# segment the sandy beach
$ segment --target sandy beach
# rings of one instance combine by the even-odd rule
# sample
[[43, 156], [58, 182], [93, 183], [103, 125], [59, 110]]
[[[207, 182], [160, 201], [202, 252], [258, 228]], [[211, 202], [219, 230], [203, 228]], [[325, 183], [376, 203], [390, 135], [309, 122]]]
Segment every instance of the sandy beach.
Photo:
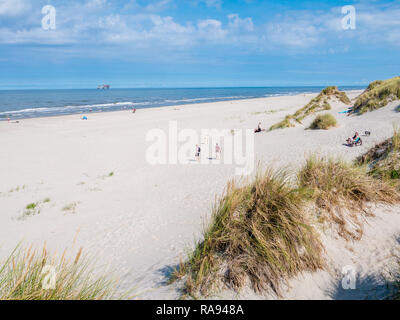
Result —
[[[45, 242], [52, 251], [83, 247], [85, 252], [95, 257], [99, 267], [107, 267], [118, 275], [126, 288], [134, 287], [139, 299], [179, 299], [179, 284], [166, 285], [167, 276], [201, 237], [204, 224], [210, 216], [215, 197], [222, 194], [228, 181], [235, 178], [235, 165], [202, 165], [190, 160], [188, 165], [150, 165], [146, 159], [146, 151], [151, 144], [146, 139], [146, 134], [155, 127], [168, 132], [169, 121], [177, 121], [178, 129], [254, 129], [260, 121], [266, 129], [308, 103], [316, 94], [301, 95], [232, 101], [138, 110], [135, 115], [130, 111], [87, 114], [89, 120], [83, 121], [76, 115], [21, 120], [17, 123], [0, 122], [0, 258], [7, 256], [20, 241], [41, 247]], [[338, 127], [330, 130], [304, 130], [316, 116], [309, 116], [303, 124], [292, 128], [259, 133], [255, 137], [255, 162], [262, 168], [272, 166], [277, 168], [286, 167], [293, 170], [301, 166], [309, 155], [336, 156], [351, 161], [378, 143], [392, 136], [394, 123], [400, 124], [400, 113], [396, 113], [397, 101], [382, 109], [359, 116], [349, 116], [338, 113], [347, 109], [341, 102], [333, 103], [330, 112], [338, 120]], [[365, 282], [355, 291], [332, 291], [338, 285], [342, 268], [347, 265], [354, 265], [360, 278], [375, 275], [388, 265], [391, 251], [398, 242], [396, 238], [400, 233], [400, 208], [377, 207], [373, 209], [376, 216], [367, 221], [364, 238], [358, 242], [346, 242], [328, 231], [320, 230], [326, 249], [326, 256], [330, 269], [312, 274], [304, 274], [292, 280], [283, 297], [289, 299], [338, 299], [370, 297], [370, 287]], [[372, 132], [371, 137], [365, 137], [363, 146], [350, 148], [343, 144], [356, 131], [362, 133], [367, 130]], [[25, 208], [29, 203], [38, 203], [38, 215], [23, 217]], [[240, 298], [276, 298], [272, 296], [258, 296], [247, 290]], [[362, 91], [348, 91], [348, 95], [353, 101]], [[232, 293], [226, 292], [217, 297], [236, 298]]]

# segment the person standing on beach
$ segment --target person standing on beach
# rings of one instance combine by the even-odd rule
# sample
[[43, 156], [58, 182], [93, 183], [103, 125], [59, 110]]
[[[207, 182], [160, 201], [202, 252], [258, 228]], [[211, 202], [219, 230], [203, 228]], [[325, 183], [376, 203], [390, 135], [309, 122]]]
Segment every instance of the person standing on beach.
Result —
[[199, 145], [196, 145], [196, 152], [195, 156], [197, 161], [200, 162], [201, 149]]
[[216, 158], [218, 161], [221, 157], [221, 148], [217, 142], [215, 150], [216, 152]]

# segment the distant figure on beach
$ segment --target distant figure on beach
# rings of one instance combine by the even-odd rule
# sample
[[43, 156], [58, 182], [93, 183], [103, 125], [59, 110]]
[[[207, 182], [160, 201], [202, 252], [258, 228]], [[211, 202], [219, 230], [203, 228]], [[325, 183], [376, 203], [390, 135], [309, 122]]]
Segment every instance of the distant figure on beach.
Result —
[[197, 161], [200, 161], [201, 149], [199, 145], [196, 145], [196, 151], [195, 156]]
[[259, 122], [258, 126], [254, 131], [255, 133], [259, 133], [263, 131], [264, 131], [261, 127], [261, 122]]
[[215, 151], [216, 153], [216, 158], [218, 161], [221, 157], [221, 148], [217, 142]]
[[133, 108], [132, 113], [135, 114], [137, 110], [136, 108]]

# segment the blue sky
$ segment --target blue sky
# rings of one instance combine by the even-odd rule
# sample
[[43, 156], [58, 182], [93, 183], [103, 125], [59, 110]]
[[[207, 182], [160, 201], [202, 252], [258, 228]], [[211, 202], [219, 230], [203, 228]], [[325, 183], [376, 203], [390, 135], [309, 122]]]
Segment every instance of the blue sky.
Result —
[[[379, 0], [359, 1], [328, 1], [194, 0], [129, 0], [0, 0], [0, 89], [23, 88], [91, 88], [103, 83], [108, 83], [115, 87], [198, 87], [221, 86], [263, 86], [364, 85], [376, 79], [383, 79], [399, 75], [400, 65], [400, 1]], [[43, 16], [41, 10], [44, 5], [52, 5], [57, 9], [56, 30], [43, 30], [41, 24]], [[346, 30], [342, 28], [342, 8], [345, 4], [356, 7], [356, 30]]]

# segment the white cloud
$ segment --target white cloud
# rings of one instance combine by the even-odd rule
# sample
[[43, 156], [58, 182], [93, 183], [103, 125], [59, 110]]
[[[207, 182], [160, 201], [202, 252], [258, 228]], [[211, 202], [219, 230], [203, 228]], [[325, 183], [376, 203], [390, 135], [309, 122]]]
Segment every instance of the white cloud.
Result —
[[214, 40], [219, 40], [223, 39], [227, 35], [227, 31], [222, 28], [222, 24], [220, 21], [213, 19], [207, 19], [205, 20], [200, 20], [197, 24], [199, 33], [199, 37], [203, 39]]
[[268, 24], [266, 31], [267, 33], [266, 38], [274, 43], [286, 46], [295, 47], [311, 47], [317, 44], [321, 39], [321, 35], [320, 30], [316, 27], [307, 23], [301, 22], [292, 23], [288, 22], [284, 22], [280, 23], [274, 23]]
[[241, 19], [238, 14], [230, 14], [228, 15], [229, 23], [229, 27], [231, 28], [238, 29], [242, 28], [247, 31], [253, 31], [254, 29], [254, 25], [252, 19], [253, 18], [249, 18]]
[[10, 44], [14, 44], [33, 43], [47, 45], [61, 45], [77, 43], [76, 38], [68, 32], [58, 32], [58, 33], [46, 31], [40, 28], [36, 28], [27, 30], [20, 30], [13, 32], [4, 28], [0, 28], [0, 43]]
[[[357, 41], [366, 42], [383, 42], [399, 45], [400, 31], [400, 8], [357, 10], [357, 31], [344, 31], [341, 27], [341, 18], [340, 7], [327, 12], [301, 11], [283, 12], [264, 24], [256, 25], [251, 17], [241, 17], [234, 12], [221, 19], [207, 19], [180, 21], [171, 16], [158, 14], [149, 11], [156, 11], [170, 4], [170, 0], [162, 0], [153, 3], [153, 7], [138, 8], [138, 2], [132, 1], [132, 6], [116, 11], [111, 0], [88, 0], [84, 2], [70, 1], [57, 6], [57, 30], [49, 32], [40, 29], [40, 10], [34, 10], [38, 15], [28, 15], [23, 19], [12, 19], [19, 23], [0, 24], [0, 43], [68, 44], [80, 44], [85, 47], [101, 45], [113, 45], [124, 46], [129, 50], [137, 48], [147, 48], [150, 52], [152, 48], [161, 48], [168, 50], [190, 51], [193, 46], [214, 45], [216, 42], [226, 46], [241, 46], [247, 51], [252, 50], [248, 44], [263, 51], [267, 48], [291, 48], [303, 50], [314, 48], [328, 49], [322, 45], [336, 46], [343, 48]], [[0, 15], [22, 14], [29, 6], [28, 0], [0, 0]], [[220, 3], [222, 1], [211, 1], [209, 5]]]
[[219, 9], [222, 7], [222, 0], [199, 0], [199, 2], [201, 2], [205, 3], [207, 7], [211, 8], [213, 7]]
[[30, 4], [28, 1], [24, 0], [0, 0], [0, 16], [9, 16], [13, 17], [18, 16], [26, 12], [30, 9]]
[[144, 8], [145, 11], [154, 12], [156, 12], [164, 10], [168, 7], [171, 2], [171, 0], [161, 0], [155, 3], [152, 3], [148, 5]]
[[111, 44], [125, 46], [132, 48], [154, 48], [159, 47], [183, 50], [188, 50], [193, 46], [219, 42], [226, 44], [248, 42], [247, 34], [255, 29], [251, 18], [242, 18], [236, 14], [231, 14], [223, 21], [215, 19], [206, 19], [181, 23], [177, 22], [173, 17], [149, 13], [135, 14], [106, 14], [107, 10], [97, 12], [93, 14], [93, 9], [108, 5], [106, 0], [91, 0], [83, 4], [57, 8], [57, 30], [49, 32], [41, 30], [36, 23], [29, 27], [18, 28], [14, 30], [5, 26], [0, 27], [0, 43], [27, 43], [60, 45], [61, 44], [81, 44], [85, 46], [104, 44]]
[[88, 2], [86, 4], [87, 7], [90, 8], [102, 8], [107, 4], [107, 0], [88, 0]]

